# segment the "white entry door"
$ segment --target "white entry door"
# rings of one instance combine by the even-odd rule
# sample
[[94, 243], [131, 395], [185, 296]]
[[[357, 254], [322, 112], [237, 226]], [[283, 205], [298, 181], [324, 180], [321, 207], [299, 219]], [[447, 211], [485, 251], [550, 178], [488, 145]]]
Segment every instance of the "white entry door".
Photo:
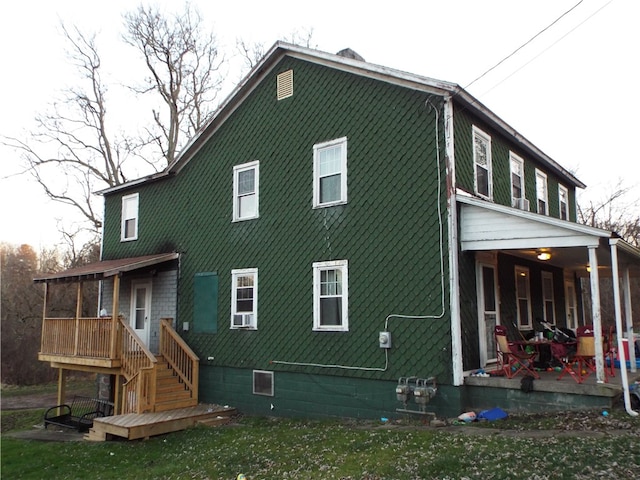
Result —
[[499, 322], [498, 297], [496, 273], [496, 269], [494, 265], [479, 263], [477, 265], [478, 328], [479, 330], [479, 341], [480, 365], [484, 367], [489, 362], [496, 360], [496, 349], [494, 333], [495, 327]]
[[149, 346], [150, 333], [151, 323], [150, 319], [151, 309], [151, 282], [146, 281], [144, 282], [132, 282], [130, 324], [133, 329], [147, 347]]

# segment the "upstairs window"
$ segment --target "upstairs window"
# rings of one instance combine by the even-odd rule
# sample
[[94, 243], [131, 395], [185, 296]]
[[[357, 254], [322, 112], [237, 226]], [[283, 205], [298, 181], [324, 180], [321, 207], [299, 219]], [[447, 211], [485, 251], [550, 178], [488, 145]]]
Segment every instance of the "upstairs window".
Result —
[[121, 241], [127, 241], [136, 240], [138, 237], [138, 214], [139, 194], [137, 193], [131, 195], [123, 196], [122, 199], [121, 226]]
[[524, 170], [524, 163], [523, 159], [511, 152], [510, 155], [511, 188], [512, 206], [516, 208], [521, 208], [522, 201], [525, 197]]
[[324, 207], [339, 204], [347, 203], [347, 138], [343, 137], [331, 141], [314, 145], [314, 162], [313, 207]]
[[348, 331], [348, 260], [317, 262], [313, 264], [314, 286], [314, 330], [325, 331]]
[[487, 199], [492, 199], [492, 169], [491, 146], [491, 137], [474, 126], [473, 129], [473, 135], [475, 175], [475, 179], [474, 184], [476, 193], [480, 196]]
[[240, 269], [232, 270], [232, 284], [231, 315], [231, 328], [236, 329], [240, 328], [257, 329], [257, 313], [258, 291], [258, 269], [250, 268], [252, 269]]
[[560, 219], [565, 220], [569, 220], [569, 196], [568, 189], [560, 184], [559, 186], [559, 215]]
[[540, 171], [536, 169], [536, 186], [537, 208], [537, 213], [547, 215], [549, 214], [548, 205], [548, 192], [547, 175]]
[[260, 215], [258, 210], [259, 202], [258, 194], [259, 190], [259, 161], [234, 166], [233, 173], [234, 182], [233, 185], [233, 221], [238, 221], [256, 218]]

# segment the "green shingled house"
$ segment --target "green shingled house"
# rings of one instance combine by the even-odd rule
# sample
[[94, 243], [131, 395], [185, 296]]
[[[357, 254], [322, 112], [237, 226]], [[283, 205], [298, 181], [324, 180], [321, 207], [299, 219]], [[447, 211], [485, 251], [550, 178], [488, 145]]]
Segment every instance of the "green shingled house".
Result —
[[[504, 324], [514, 336], [534, 332], [540, 320], [572, 328], [588, 322], [601, 329], [599, 299], [583, 298], [578, 280], [590, 275], [597, 290], [598, 271], [621, 272], [621, 294], [628, 293], [629, 272], [639, 269], [640, 253], [613, 233], [576, 224], [576, 190], [584, 184], [457, 85], [371, 64], [348, 49], [335, 55], [278, 42], [232, 93], [206, 125], [163, 172], [104, 191], [105, 209], [102, 262], [90, 272], [57, 275], [82, 281], [91, 278], [103, 279], [101, 308], [108, 319], [116, 311], [151, 353], [161, 352], [161, 328], [172, 328], [197, 357], [195, 371], [197, 401], [227, 404], [249, 413], [308, 416], [387, 417], [404, 410], [454, 415], [477, 403], [467, 377], [496, 360], [494, 325]], [[399, 384], [412, 383], [434, 398], [404, 404], [395, 390]], [[594, 313], [586, 318], [585, 301]], [[597, 374], [602, 378], [602, 355]]]

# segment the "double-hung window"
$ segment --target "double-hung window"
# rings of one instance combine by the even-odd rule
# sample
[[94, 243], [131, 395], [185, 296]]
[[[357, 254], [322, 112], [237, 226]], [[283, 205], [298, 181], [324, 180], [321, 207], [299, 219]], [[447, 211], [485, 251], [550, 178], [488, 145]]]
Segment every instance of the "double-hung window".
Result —
[[491, 137], [476, 127], [474, 125], [473, 130], [473, 142], [474, 148], [473, 152], [475, 173], [475, 181], [474, 179], [475, 192], [480, 196], [487, 199], [492, 199], [492, 169], [491, 146]]
[[569, 199], [568, 189], [562, 185], [559, 185], [559, 215], [560, 219], [565, 220], [569, 220], [569, 202], [568, 197]]
[[548, 203], [548, 190], [547, 175], [541, 171], [536, 169], [536, 185], [537, 207], [537, 213], [547, 215], [549, 214]]
[[348, 331], [348, 260], [340, 260], [339, 261], [317, 262], [313, 264], [314, 292], [314, 322], [313, 329], [320, 331]]
[[239, 165], [234, 167], [233, 172], [233, 221], [238, 221], [256, 218], [259, 216], [259, 161]]
[[521, 266], [515, 266], [515, 272], [517, 319], [518, 328], [523, 329], [533, 329], [532, 320], [529, 273], [529, 269]]
[[313, 149], [314, 153], [314, 160], [313, 207], [315, 208], [347, 203], [347, 138], [343, 137], [330, 141], [314, 145]]
[[555, 303], [554, 299], [553, 276], [552, 272], [545, 271], [541, 271], [543, 303], [544, 309], [543, 311], [544, 321], [548, 323], [555, 324]]
[[521, 202], [525, 197], [524, 170], [524, 163], [523, 159], [511, 152], [510, 153], [511, 188], [512, 206], [516, 208], [521, 208], [522, 202]]
[[128, 195], [122, 197], [121, 226], [121, 241], [127, 241], [136, 240], [138, 237], [138, 211], [139, 197], [138, 193]]
[[258, 282], [258, 270], [254, 268], [248, 269], [240, 269], [232, 270], [231, 328], [236, 329], [240, 328], [257, 329]]

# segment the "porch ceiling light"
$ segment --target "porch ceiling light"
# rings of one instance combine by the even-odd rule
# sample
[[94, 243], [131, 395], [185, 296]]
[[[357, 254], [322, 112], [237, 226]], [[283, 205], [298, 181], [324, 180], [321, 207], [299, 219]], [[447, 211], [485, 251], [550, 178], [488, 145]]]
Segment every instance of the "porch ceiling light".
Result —
[[551, 256], [551, 253], [547, 251], [538, 251], [537, 256], [538, 260], [543, 261], [545, 261], [550, 260]]

